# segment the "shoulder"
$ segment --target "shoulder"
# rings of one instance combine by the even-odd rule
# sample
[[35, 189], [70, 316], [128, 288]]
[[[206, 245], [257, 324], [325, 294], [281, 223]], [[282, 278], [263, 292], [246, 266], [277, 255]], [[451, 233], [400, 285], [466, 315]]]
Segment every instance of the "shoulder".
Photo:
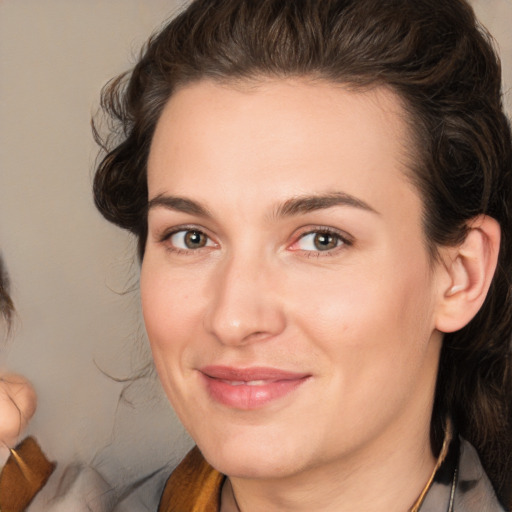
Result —
[[441, 510], [447, 510], [451, 512], [506, 512], [505, 508], [498, 501], [492, 485], [483, 468], [476, 450], [471, 444], [462, 438], [455, 436], [451, 442], [447, 456], [437, 471], [432, 484], [421, 507], [419, 512], [437, 512]]
[[79, 464], [71, 464], [62, 467], [58, 466], [42, 490], [38, 494], [26, 512], [62, 512], [66, 511], [81, 512], [106, 512], [111, 511], [116, 499], [116, 494], [114, 490], [97, 470], [87, 465]]
[[460, 450], [459, 471], [456, 488], [455, 499], [458, 506], [463, 511], [474, 512], [505, 512], [505, 510], [498, 501], [492, 485], [483, 468], [476, 450], [470, 443], [463, 439], [460, 439]]
[[106, 512], [111, 509], [114, 502], [115, 493], [99, 473], [91, 467], [77, 464], [61, 467], [49, 461], [37, 442], [33, 437], [27, 437], [13, 450], [0, 473], [0, 506], [1, 510], [36, 512], [49, 511], [59, 512], [68, 511], [79, 512], [83, 511]]

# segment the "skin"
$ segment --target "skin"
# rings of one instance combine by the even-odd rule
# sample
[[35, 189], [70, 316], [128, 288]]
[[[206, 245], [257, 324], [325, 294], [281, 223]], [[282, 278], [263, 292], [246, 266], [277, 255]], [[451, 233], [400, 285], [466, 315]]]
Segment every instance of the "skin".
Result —
[[21, 375], [5, 373], [0, 376], [0, 460], [6, 460], [9, 454], [9, 449], [15, 446], [19, 440], [20, 435], [27, 425], [36, 410], [37, 400], [35, 390], [29, 381]]
[[[164, 388], [180, 418], [208, 461], [230, 479], [223, 492], [223, 511], [236, 510], [233, 495], [242, 511], [406, 511], [412, 506], [436, 464], [429, 444], [429, 427], [442, 335], [437, 326], [443, 292], [450, 280], [444, 265], [430, 261], [421, 224], [422, 201], [407, 175], [409, 136], [402, 107], [396, 95], [382, 88], [358, 93], [333, 84], [303, 80], [262, 80], [254, 83], [221, 85], [206, 80], [184, 87], [171, 97], [157, 125], [148, 161], [149, 233], [140, 281], [144, 317], [156, 367]], [[229, 407], [211, 398], [199, 369], [218, 364], [244, 368], [262, 366], [309, 374], [309, 378], [291, 393], [252, 411]], [[311, 209], [282, 207], [299, 197], [348, 194], [352, 201]], [[183, 229], [194, 229], [205, 234], [202, 248], [184, 246]], [[319, 251], [313, 233], [331, 231], [335, 247]], [[183, 208], [160, 198], [170, 196], [190, 199], [202, 209]]]

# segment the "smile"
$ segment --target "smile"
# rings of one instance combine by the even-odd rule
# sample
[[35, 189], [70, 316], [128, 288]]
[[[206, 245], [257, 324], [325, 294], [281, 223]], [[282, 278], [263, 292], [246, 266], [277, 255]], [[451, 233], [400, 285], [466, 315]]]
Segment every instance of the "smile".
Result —
[[248, 368], [244, 369], [221, 366], [210, 366], [200, 369], [201, 375], [210, 396], [214, 401], [231, 408], [243, 410], [258, 409], [289, 394], [310, 378], [310, 374], [297, 373], [271, 368]]

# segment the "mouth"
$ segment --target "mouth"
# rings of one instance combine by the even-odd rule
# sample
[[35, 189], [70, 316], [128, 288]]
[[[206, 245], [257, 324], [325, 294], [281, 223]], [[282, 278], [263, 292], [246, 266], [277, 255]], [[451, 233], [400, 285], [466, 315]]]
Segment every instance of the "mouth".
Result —
[[236, 368], [224, 366], [207, 366], [199, 370], [211, 398], [217, 402], [231, 408], [243, 410], [251, 410], [260, 408], [291, 393], [310, 378], [311, 374], [291, 372], [279, 369], [262, 367], [244, 368]]

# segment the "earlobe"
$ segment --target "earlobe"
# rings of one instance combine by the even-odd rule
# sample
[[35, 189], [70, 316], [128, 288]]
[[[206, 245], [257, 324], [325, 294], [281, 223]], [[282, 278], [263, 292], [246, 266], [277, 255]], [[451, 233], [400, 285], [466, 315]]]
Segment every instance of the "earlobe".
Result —
[[439, 331], [447, 333], [456, 331], [466, 326], [477, 313], [483, 304], [493, 278], [497, 263], [500, 243], [500, 227], [497, 221], [490, 217], [482, 215], [475, 218], [468, 225], [468, 232], [464, 241], [457, 247], [447, 248], [444, 260], [444, 266], [445, 278], [441, 287], [436, 318], [436, 327]]

